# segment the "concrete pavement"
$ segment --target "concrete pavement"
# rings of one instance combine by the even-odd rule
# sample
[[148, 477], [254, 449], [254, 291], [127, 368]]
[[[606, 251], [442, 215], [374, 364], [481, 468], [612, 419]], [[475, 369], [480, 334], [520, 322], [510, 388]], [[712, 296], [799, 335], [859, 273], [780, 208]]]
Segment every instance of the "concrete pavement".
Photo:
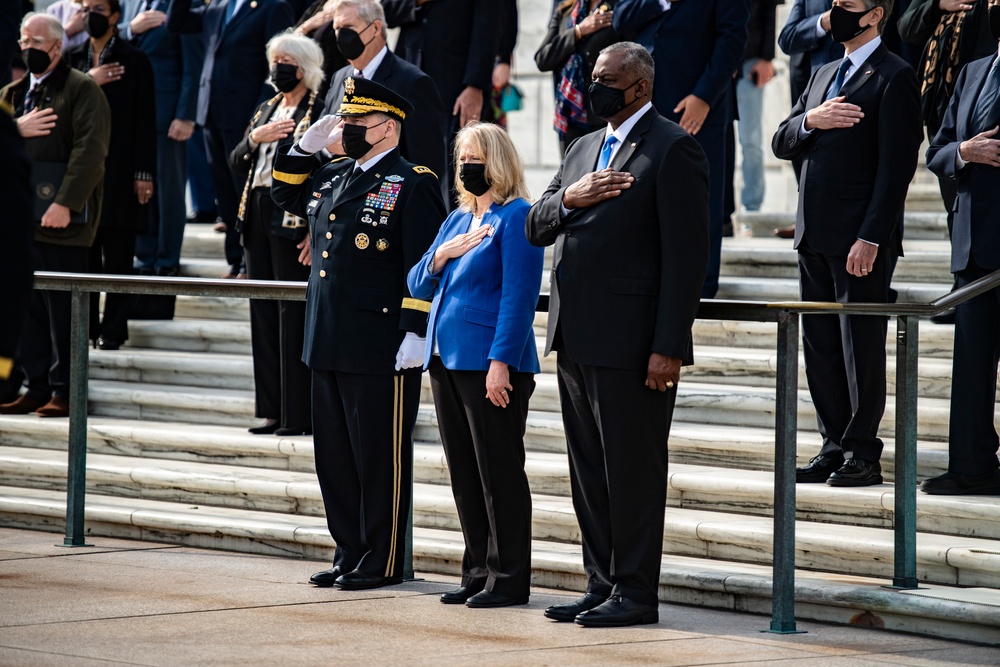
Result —
[[354, 592], [314, 588], [306, 583], [309, 573], [327, 566], [323, 563], [101, 538], [91, 548], [69, 549], [53, 546], [62, 540], [59, 534], [0, 528], [0, 664], [6, 667], [62, 665], [347, 665], [739, 665], [782, 664], [811, 667], [1000, 665], [1000, 649], [854, 627], [799, 622], [806, 634], [784, 636], [761, 633], [770, 620], [764, 616], [661, 604], [659, 625], [617, 629], [590, 629], [548, 621], [540, 613], [547, 606], [576, 596], [549, 589], [534, 589], [529, 606], [481, 611], [438, 603], [437, 595], [457, 585], [454, 579], [438, 575], [381, 590]]

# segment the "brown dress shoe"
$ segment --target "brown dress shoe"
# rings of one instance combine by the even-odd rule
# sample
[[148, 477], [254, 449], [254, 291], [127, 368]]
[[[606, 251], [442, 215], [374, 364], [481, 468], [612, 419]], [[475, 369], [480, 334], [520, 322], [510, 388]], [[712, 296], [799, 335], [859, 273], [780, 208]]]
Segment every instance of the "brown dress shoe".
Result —
[[22, 414], [28, 414], [34, 412], [45, 404], [45, 403], [27, 397], [27, 395], [22, 395], [12, 402], [0, 405], [0, 414], [7, 414], [11, 415]]
[[795, 225], [793, 224], [788, 226], [776, 228], [774, 230], [774, 235], [779, 238], [788, 239], [794, 238], [795, 234]]
[[53, 396], [49, 402], [36, 410], [36, 414], [40, 417], [68, 417], [69, 413], [69, 403], [67, 399], [57, 396]]

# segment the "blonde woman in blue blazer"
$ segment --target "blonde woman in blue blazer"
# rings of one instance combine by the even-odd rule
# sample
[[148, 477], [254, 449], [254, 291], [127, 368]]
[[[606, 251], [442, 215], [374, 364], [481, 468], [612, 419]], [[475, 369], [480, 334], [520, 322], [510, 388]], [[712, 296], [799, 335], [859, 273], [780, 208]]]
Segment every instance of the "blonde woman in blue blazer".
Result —
[[540, 370], [532, 324], [539, 291], [543, 260], [542, 249], [529, 245], [524, 232], [529, 203], [522, 162], [505, 129], [481, 122], [461, 129], [455, 141], [456, 185], [460, 207], [448, 216], [427, 253], [409, 272], [408, 284], [412, 297], [431, 301], [424, 367], [429, 369], [441, 436], [465, 542], [462, 587], [442, 595], [441, 602], [479, 608], [527, 604], [530, 584], [531, 498], [524, 466], [524, 437], [529, 400], [535, 386], [533, 375]]

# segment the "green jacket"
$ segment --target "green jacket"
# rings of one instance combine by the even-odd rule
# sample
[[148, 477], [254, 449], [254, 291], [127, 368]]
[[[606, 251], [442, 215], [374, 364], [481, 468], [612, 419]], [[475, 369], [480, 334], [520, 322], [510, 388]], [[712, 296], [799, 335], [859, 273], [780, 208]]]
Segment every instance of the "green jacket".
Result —
[[[110, 111], [105, 96], [96, 83], [87, 75], [72, 69], [61, 60], [46, 79], [40, 83], [34, 97], [36, 108], [53, 108], [57, 116], [57, 122], [49, 135], [25, 139], [25, 150], [30, 160], [63, 163], [67, 165], [66, 174], [54, 201], [78, 213], [87, 205], [88, 214], [86, 224], [72, 224], [64, 229], [43, 228], [36, 220], [35, 241], [59, 245], [90, 247], [95, 237], [101, 209], [105, 160], [110, 136]], [[14, 106], [16, 117], [23, 114], [24, 100], [30, 81], [30, 74], [0, 90], [0, 98]]]

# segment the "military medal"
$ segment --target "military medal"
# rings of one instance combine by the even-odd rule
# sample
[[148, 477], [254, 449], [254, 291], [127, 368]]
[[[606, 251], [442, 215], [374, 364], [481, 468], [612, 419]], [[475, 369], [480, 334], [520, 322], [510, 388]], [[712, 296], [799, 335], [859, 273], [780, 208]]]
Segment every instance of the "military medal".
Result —
[[384, 251], [388, 248], [389, 242], [385, 239], [379, 239], [376, 243], [376, 247], [379, 252]]
[[392, 211], [402, 187], [401, 183], [397, 182], [389, 182], [388, 180], [380, 184], [380, 190], [376, 193], [368, 193], [366, 197], [365, 206], [380, 209], [384, 211]]
[[356, 236], [355, 240], [355, 244], [357, 248], [362, 250], [366, 249], [369, 245], [369, 238], [365, 233], [361, 233]]

